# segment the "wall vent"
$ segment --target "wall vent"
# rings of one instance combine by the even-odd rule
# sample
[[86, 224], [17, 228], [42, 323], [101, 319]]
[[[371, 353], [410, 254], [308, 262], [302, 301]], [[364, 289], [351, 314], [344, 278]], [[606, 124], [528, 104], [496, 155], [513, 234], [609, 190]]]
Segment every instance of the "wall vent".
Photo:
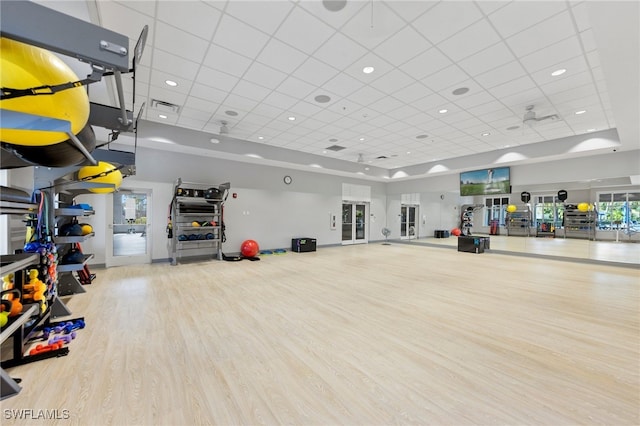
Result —
[[178, 105], [163, 101], [155, 99], [151, 99], [151, 108], [159, 111], [164, 112], [175, 114], [179, 113], [180, 108]]

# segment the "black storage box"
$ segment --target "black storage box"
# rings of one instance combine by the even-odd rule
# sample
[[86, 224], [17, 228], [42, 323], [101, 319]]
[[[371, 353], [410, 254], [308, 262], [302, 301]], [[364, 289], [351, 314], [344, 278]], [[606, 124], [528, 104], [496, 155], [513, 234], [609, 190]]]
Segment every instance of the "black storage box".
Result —
[[294, 252], [312, 252], [316, 251], [316, 238], [301, 237], [303, 238], [292, 238], [292, 245], [291, 250]]
[[484, 253], [485, 249], [489, 250], [490, 241], [489, 237], [465, 236], [458, 236], [458, 251], [463, 252], [480, 253]]
[[435, 230], [434, 233], [434, 238], [449, 238], [449, 231], [447, 230]]

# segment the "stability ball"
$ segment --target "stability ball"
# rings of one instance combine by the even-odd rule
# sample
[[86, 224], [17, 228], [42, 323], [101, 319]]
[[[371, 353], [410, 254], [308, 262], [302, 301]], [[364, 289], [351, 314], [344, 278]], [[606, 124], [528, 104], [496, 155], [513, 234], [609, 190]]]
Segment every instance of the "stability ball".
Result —
[[254, 257], [258, 254], [259, 250], [259, 246], [257, 242], [253, 240], [245, 240], [241, 245], [241, 252], [242, 256], [247, 257]]
[[461, 234], [461, 230], [459, 228], [455, 228], [451, 230], [451, 235], [458, 236], [462, 235]]
[[508, 205], [506, 209], [508, 211], [506, 212], [512, 213], [517, 211], [517, 207], [518, 206], [510, 204], [512, 205]]
[[577, 209], [582, 212], [587, 212], [589, 209], [589, 204], [584, 202], [582, 202], [577, 205]]
[[[0, 70], [0, 83], [3, 88], [22, 90], [47, 85], [58, 85], [79, 80], [75, 74], [62, 60], [52, 53], [44, 49], [2, 37], [0, 41]], [[2, 99], [1, 109], [5, 110], [68, 121], [73, 134], [77, 135], [87, 124], [90, 106], [88, 96], [84, 87], [79, 86], [47, 95], [25, 96]], [[5, 143], [30, 146], [42, 146], [54, 144], [67, 140], [68, 136], [65, 132], [5, 128], [3, 123], [0, 132], [0, 140]]]
[[97, 166], [83, 166], [78, 172], [78, 180], [87, 181], [93, 183], [103, 183], [115, 185], [114, 189], [110, 187], [104, 188], [89, 188], [89, 191], [96, 193], [109, 193], [113, 192], [119, 188], [122, 182], [122, 173], [113, 165], [109, 163], [100, 161]]

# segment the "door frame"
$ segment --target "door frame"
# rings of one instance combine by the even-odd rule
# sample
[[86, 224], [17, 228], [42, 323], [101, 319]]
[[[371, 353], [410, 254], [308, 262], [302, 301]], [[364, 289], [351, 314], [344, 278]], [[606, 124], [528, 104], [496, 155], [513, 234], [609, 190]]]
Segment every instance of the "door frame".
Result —
[[[152, 216], [152, 190], [145, 188], [122, 188], [118, 191], [107, 195], [105, 208], [106, 212], [105, 249], [105, 265], [107, 268], [111, 267], [142, 264], [150, 264], [152, 261], [152, 223], [150, 219]], [[123, 192], [137, 194], [146, 194], [147, 198], [147, 220], [145, 228], [147, 241], [146, 245], [147, 249], [145, 254], [139, 255], [113, 256], [113, 220], [114, 196], [122, 195]]]
[[[406, 240], [417, 239], [419, 231], [419, 205], [413, 204], [401, 204], [400, 209], [401, 207], [400, 218], [400, 240]], [[407, 235], [402, 236], [402, 211], [403, 207], [407, 209], [407, 221], [406, 219], [407, 227]], [[409, 213], [409, 209], [414, 209], [414, 235], [409, 235]]]
[[[369, 233], [370, 229], [368, 220], [370, 209], [370, 203], [368, 202], [346, 201], [342, 201], [341, 206], [343, 210], [345, 205], [350, 205], [352, 209], [352, 217], [353, 219], [351, 225], [351, 240], [341, 240], [342, 245], [364, 244], [368, 244], [369, 240]], [[356, 233], [357, 227], [355, 210], [357, 206], [364, 206], [364, 239], [356, 239]], [[344, 224], [342, 221], [343, 216], [341, 213], [341, 229]]]

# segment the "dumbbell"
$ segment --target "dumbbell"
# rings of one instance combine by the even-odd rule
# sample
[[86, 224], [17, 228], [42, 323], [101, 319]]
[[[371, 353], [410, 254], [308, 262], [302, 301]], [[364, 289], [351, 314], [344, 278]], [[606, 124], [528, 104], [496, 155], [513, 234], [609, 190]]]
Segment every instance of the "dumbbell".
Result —
[[3, 311], [0, 312], [0, 327], [4, 327], [8, 322], [12, 304], [11, 303], [10, 301], [2, 299], [1, 301], [0, 299], [1, 306], [3, 307]]
[[71, 334], [61, 335], [57, 335], [50, 339], [48, 343], [53, 344], [59, 342], [67, 343], [67, 344], [71, 342], [71, 340], [75, 339], [77, 333], [73, 332]]
[[12, 317], [17, 315], [21, 313], [23, 308], [22, 304], [20, 300], [21, 295], [20, 290], [16, 289], [3, 290], [5, 291], [0, 292], [0, 297], [5, 297], [3, 296], [12, 294], [12, 298], [4, 299], [10, 302], [9, 316]]

